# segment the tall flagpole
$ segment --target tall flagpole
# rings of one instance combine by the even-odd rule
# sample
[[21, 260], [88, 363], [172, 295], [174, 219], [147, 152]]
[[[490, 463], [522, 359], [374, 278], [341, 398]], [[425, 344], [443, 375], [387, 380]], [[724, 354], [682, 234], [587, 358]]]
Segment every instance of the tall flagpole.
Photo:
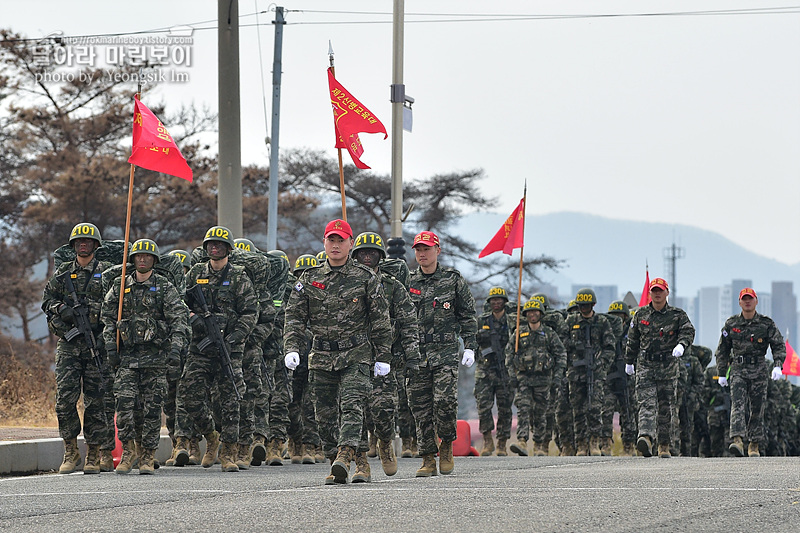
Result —
[[[345, 222], [347, 221], [345, 188], [343, 172], [342, 148], [337, 146], [338, 156], [341, 201], [342, 207], [342, 218]], [[335, 78], [334, 54], [330, 40], [329, 42], [329, 59], [331, 72]], [[336, 141], [338, 145], [339, 133], [335, 126]]]
[[522, 245], [520, 248], [520, 256], [517, 301], [516, 325], [515, 334], [515, 352], [518, 352], [519, 341], [520, 312], [522, 295], [521, 291], [523, 267], [524, 249], [525, 214], [526, 206], [527, 181], [525, 179], [522, 210], [523, 217], [522, 222], [523, 222], [522, 231]]

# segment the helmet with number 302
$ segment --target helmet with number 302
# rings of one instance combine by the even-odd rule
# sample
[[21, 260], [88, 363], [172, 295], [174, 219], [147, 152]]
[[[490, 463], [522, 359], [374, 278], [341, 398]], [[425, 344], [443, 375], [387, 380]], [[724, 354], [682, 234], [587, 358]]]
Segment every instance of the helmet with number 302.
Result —
[[375, 249], [380, 251], [382, 259], [386, 257], [386, 254], [383, 241], [380, 235], [374, 232], [363, 232], [356, 237], [351, 253], [354, 254], [357, 250], [364, 249]]
[[203, 242], [203, 249], [209, 241], [221, 241], [227, 243], [231, 249], [235, 247], [235, 244], [230, 231], [228, 228], [221, 226], [213, 226], [206, 233]]
[[80, 223], [75, 225], [71, 232], [69, 240], [70, 245], [75, 240], [83, 238], [96, 240], [99, 246], [102, 244], [101, 235], [98, 228], [94, 224], [88, 223]]
[[593, 305], [597, 303], [597, 298], [595, 293], [592, 289], [588, 288], [582, 288], [576, 293], [575, 301], [579, 306], [588, 304]]
[[158, 263], [160, 259], [160, 255], [158, 246], [152, 239], [139, 239], [133, 243], [129, 256], [131, 259], [134, 255], [143, 253], [153, 255], [155, 258], [155, 262]]

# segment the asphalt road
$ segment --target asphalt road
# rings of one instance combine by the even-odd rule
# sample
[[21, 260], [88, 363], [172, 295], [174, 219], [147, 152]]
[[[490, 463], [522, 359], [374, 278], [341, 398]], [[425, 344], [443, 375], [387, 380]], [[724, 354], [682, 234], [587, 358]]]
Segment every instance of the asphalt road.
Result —
[[457, 457], [454, 474], [425, 479], [413, 478], [421, 459], [401, 459], [397, 475], [385, 477], [376, 458], [372, 460], [373, 483], [327, 487], [321, 484], [329, 469], [324, 465], [286, 465], [282, 467], [259, 467], [237, 473], [221, 473], [218, 465], [205, 471], [202, 467], [162, 468], [153, 476], [104, 474], [91, 476], [51, 474], [0, 478], [0, 530], [25, 531], [368, 531], [493, 532], [570, 531], [657, 532], [703, 531], [800, 532], [800, 458], [733, 459], [659, 458]]

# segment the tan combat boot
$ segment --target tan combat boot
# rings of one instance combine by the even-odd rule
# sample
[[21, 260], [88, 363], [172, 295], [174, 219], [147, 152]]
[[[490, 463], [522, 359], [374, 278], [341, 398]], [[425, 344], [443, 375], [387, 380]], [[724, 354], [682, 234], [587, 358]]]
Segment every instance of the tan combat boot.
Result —
[[[336, 480], [335, 476], [332, 471], [331, 471], [324, 481], [324, 485], [334, 485], [336, 484]], [[335, 460], [335, 458], [330, 458], [330, 462], [331, 466], [332, 466]]]
[[601, 456], [602, 452], [600, 446], [598, 437], [591, 437], [589, 441], [589, 452], [591, 456]]
[[238, 443], [235, 447], [235, 463], [240, 470], [248, 470], [250, 466], [251, 458], [250, 452], [251, 446], [249, 443]]
[[642, 435], [637, 439], [636, 446], [637, 450], [645, 457], [650, 457], [653, 455], [652, 446], [652, 442], [650, 437], [646, 435]]
[[483, 447], [480, 453], [481, 456], [491, 456], [494, 451], [495, 451], [495, 447], [491, 432], [483, 433]]
[[265, 460], [267, 456], [267, 453], [265, 437], [263, 435], [255, 434], [251, 453], [252, 457], [250, 464], [253, 466], [260, 466]]
[[341, 484], [346, 484], [348, 480], [351, 461], [354, 459], [355, 451], [351, 446], [340, 446], [338, 449], [338, 453], [331, 467], [331, 473], [334, 477], [335, 482]]
[[179, 436], [176, 440], [175, 449], [175, 466], [180, 467], [184, 466], [190, 463], [190, 442], [188, 438]]
[[627, 457], [632, 457], [634, 454], [634, 447], [632, 443], [628, 442], [624, 442], [620, 456]]
[[283, 441], [277, 438], [273, 438], [270, 442], [273, 452], [270, 457], [270, 455], [268, 450], [268, 466], [282, 466], [283, 464], [282, 455]]
[[176, 458], [178, 452], [177, 443], [176, 439], [172, 439], [173, 445], [170, 457], [165, 461], [164, 466], [168, 467], [175, 466]]
[[84, 474], [100, 474], [99, 453], [99, 445], [87, 445], [87, 453], [83, 470]]
[[432, 454], [423, 455], [423, 463], [421, 467], [416, 471], [416, 477], [429, 477], [437, 475], [437, 467], [434, 455]]
[[566, 443], [562, 442], [562, 445], [558, 456], [575, 456], [576, 452], [574, 446], [570, 443]]
[[367, 483], [371, 482], [371, 472], [366, 453], [362, 451], [357, 451], [355, 454], [355, 470], [351, 479], [351, 483]]
[[135, 457], [135, 443], [132, 439], [122, 443], [123, 453], [120, 461], [116, 468], [115, 472], [118, 474], [128, 474], [132, 470]]
[[314, 455], [315, 463], [321, 463], [325, 462], [325, 456], [322, 450], [322, 446], [317, 444], [314, 448]]
[[200, 439], [198, 438], [192, 438], [188, 440], [188, 455], [189, 453], [188, 465], [200, 465], [202, 462], [203, 454], [201, 454], [200, 445], [199, 447]]
[[601, 438], [601, 444], [600, 448], [602, 456], [612, 456], [612, 439], [608, 438]]
[[75, 471], [81, 461], [81, 458], [77, 442], [77, 438], [71, 439], [64, 439], [65, 452], [62, 464], [60, 465], [59, 472], [61, 474], [68, 474]]
[[374, 433], [370, 432], [369, 435], [369, 449], [367, 453], [368, 457], [372, 457], [373, 458], [378, 456], [377, 448], [377, 437]]
[[496, 456], [500, 457], [503, 456], [507, 456], [508, 454], [506, 447], [507, 443], [507, 439], [504, 437], [498, 437], [496, 451]]
[[512, 452], [516, 453], [521, 456], [528, 456], [527, 445], [527, 440], [520, 439], [515, 443], [511, 444], [510, 449]]
[[444, 475], [452, 473], [454, 469], [453, 446], [453, 441], [441, 441], [439, 448], [439, 471]]
[[301, 444], [301, 464], [315, 464], [315, 446], [311, 444]]
[[744, 457], [744, 446], [742, 438], [743, 437], [737, 436], [733, 438], [733, 442], [729, 445], [729, 450], [732, 455], [736, 457]]
[[291, 464], [302, 464], [302, 445], [299, 443], [294, 441], [291, 437], [288, 442], [288, 447], [290, 455]]
[[418, 444], [417, 439], [416, 437], [412, 437], [411, 452], [412, 450], [412, 457], [415, 458], [419, 457]]
[[223, 442], [219, 456], [222, 472], [238, 472], [239, 468], [236, 463], [236, 458], [238, 447], [237, 443], [229, 443]]
[[577, 448], [575, 455], [578, 456], [588, 456], [589, 452], [588, 442], [584, 439], [576, 440]]
[[378, 440], [378, 450], [383, 470], [387, 476], [392, 476], [396, 474], [398, 466], [395, 452], [391, 441]]
[[149, 449], [141, 448], [141, 454], [139, 458], [139, 475], [150, 475], [154, 474], [155, 468], [155, 461], [154, 457], [156, 450], [154, 449]]
[[750, 441], [748, 445], [748, 456], [751, 457], [759, 457], [761, 456], [759, 450], [759, 443], [754, 441]]
[[110, 472], [114, 471], [114, 468], [112, 452], [111, 450], [104, 450], [100, 449], [99, 456], [100, 472]]
[[412, 438], [410, 437], [403, 437], [402, 439], [401, 458], [411, 458], [413, 455], [411, 448]]
[[136, 440], [135, 443], [135, 454], [132, 466], [134, 468], [138, 468], [139, 464], [139, 458], [141, 457], [143, 450], [141, 445], [141, 441]]
[[217, 461], [220, 446], [219, 433], [215, 430], [205, 436], [206, 440], [206, 451], [202, 458], [201, 464], [205, 468], [209, 468]]
[[534, 447], [533, 452], [534, 456], [544, 456], [548, 455], [546, 450], [545, 445], [543, 442], [534, 442]]
[[659, 442], [658, 449], [658, 454], [660, 458], [671, 458], [672, 456], [669, 445], [667, 444], [660, 444]]

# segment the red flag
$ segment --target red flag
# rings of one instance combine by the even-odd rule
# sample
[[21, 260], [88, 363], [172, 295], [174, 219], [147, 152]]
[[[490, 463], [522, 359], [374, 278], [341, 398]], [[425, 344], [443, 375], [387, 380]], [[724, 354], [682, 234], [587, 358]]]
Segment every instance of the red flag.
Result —
[[329, 90], [334, 119], [336, 138], [336, 148], [346, 148], [350, 154], [353, 161], [357, 168], [366, 169], [371, 168], [359, 159], [364, 150], [357, 133], [384, 133], [385, 138], [389, 137], [381, 121], [348, 92], [335, 78], [330, 67], [328, 71]]
[[786, 357], [782, 369], [782, 373], [785, 375], [789, 375], [800, 376], [800, 357], [790, 345], [788, 339], [785, 341], [786, 349]]
[[133, 141], [132, 154], [127, 162], [137, 166], [182, 178], [191, 182], [193, 177], [193, 172], [162, 122], [136, 97], [133, 124]]
[[641, 307], [645, 306], [649, 304], [651, 300], [649, 293], [650, 278], [649, 277], [649, 269], [646, 268], [646, 278], [641, 296], [639, 302], [639, 306]]
[[514, 249], [523, 247], [524, 241], [524, 197], [512, 213], [507, 219], [504, 224], [478, 256], [480, 258], [498, 251], [503, 251], [506, 255], [511, 255]]

